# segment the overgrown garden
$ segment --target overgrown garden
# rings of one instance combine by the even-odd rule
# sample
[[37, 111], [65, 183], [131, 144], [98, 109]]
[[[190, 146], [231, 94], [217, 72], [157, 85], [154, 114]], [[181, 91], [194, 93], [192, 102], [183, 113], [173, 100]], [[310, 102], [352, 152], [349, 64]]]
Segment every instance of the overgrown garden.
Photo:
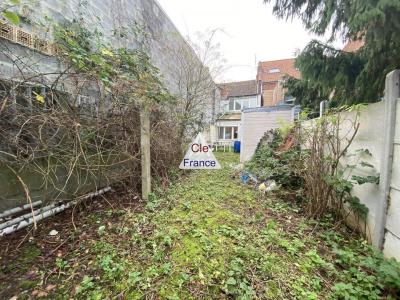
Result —
[[[73, 297], [79, 299], [100, 299], [117, 297], [127, 299], [375, 299], [396, 299], [400, 286], [398, 263], [393, 260], [384, 260], [381, 253], [374, 250], [354, 232], [342, 226], [336, 226], [334, 215], [326, 214], [317, 221], [306, 216], [303, 204], [298, 199], [296, 192], [286, 188], [267, 195], [262, 194], [252, 187], [241, 184], [236, 168], [238, 157], [234, 154], [217, 154], [224, 168], [217, 171], [194, 171], [184, 178], [176, 181], [166, 190], [158, 190], [147, 203], [129, 202], [132, 195], [121, 193], [107, 197], [106, 201], [99, 200], [91, 205], [90, 213], [84, 210], [79, 213], [77, 229], [71, 235], [72, 223], [54, 223], [42, 230], [46, 234], [51, 227], [60, 230], [60, 236], [34, 239], [11, 254], [2, 255], [2, 268], [3, 278], [1, 288], [6, 298], [17, 294], [22, 298], [41, 296], [48, 299]], [[52, 243], [60, 246], [55, 249]]]
[[[349, 176], [355, 167], [374, 169], [360, 157], [353, 165], [342, 163], [359, 128], [358, 118], [351, 119], [348, 134], [339, 129], [349, 112], [357, 113], [361, 106], [341, 107], [318, 119], [268, 132], [243, 170], [258, 178], [256, 186], [241, 183], [238, 158], [235, 154], [217, 154], [223, 166], [222, 170], [179, 173], [176, 168], [186, 136], [202, 130], [207, 120], [213, 83], [205, 64], [211, 57], [199, 55], [200, 61], [182, 45], [164, 49], [178, 58], [173, 67], [178, 69], [174, 95], [167, 89], [165, 80], [151, 61], [148, 47], [152, 38], [140, 24], [114, 30], [115, 37], [128, 42], [127, 33], [139, 42], [136, 48], [112, 46], [96, 28], [87, 26], [84, 14], [78, 14], [75, 20], [61, 24], [46, 20], [57, 45], [54, 57], [48, 59], [49, 65], [56, 61], [61, 70], [45, 72], [29, 64], [30, 60], [6, 47], [0, 49], [20, 73], [2, 84], [0, 103], [0, 167], [9, 170], [25, 195], [27, 203], [32, 203], [30, 185], [26, 180], [26, 174], [36, 179], [43, 190], [53, 190], [52, 199], [61, 201], [66, 194], [79, 200], [82, 187], [98, 188], [110, 184], [116, 190], [111, 194], [84, 201], [30, 231], [22, 231], [5, 240], [0, 252], [0, 298], [95, 299], [393, 299], [400, 298], [400, 269], [398, 261], [384, 259], [382, 253], [368, 245], [367, 208], [352, 192], [355, 185], [379, 183], [379, 176]], [[332, 71], [332, 65], [356, 72], [352, 78], [340, 74], [334, 79], [336, 89], [332, 99], [347, 99], [350, 103], [361, 95], [369, 95], [372, 102], [378, 97], [382, 78], [364, 92], [357, 85], [369, 74], [375, 74], [376, 66], [364, 60], [366, 55], [377, 53], [375, 39], [380, 34], [362, 18], [351, 15], [354, 4], [343, 0], [344, 7], [327, 6], [309, 3], [304, 16], [301, 12], [304, 1], [277, 1], [275, 10], [279, 16], [301, 15], [308, 27], [322, 34], [332, 20], [339, 27], [351, 23], [347, 38], [362, 32], [367, 46], [358, 54], [342, 54], [313, 43], [299, 56], [298, 63], [305, 78], [293, 85], [310, 97], [302, 96], [305, 105], [315, 108], [315, 101], [332, 93], [332, 86], [321, 78]], [[151, 172], [157, 184], [145, 202], [137, 195], [140, 188], [140, 130], [140, 112], [144, 109], [151, 113]], [[3, 18], [17, 25], [21, 17], [13, 11], [22, 2], [11, 0], [0, 7]], [[257, 189], [259, 183], [274, 180], [279, 187], [266, 193]], [[211, 43], [215, 30], [206, 42], [205, 53], [217, 55]], [[384, 11], [397, 7], [393, 1], [383, 1], [379, 7]], [[372, 1], [354, 1], [369, 11]], [[329, 58], [322, 73], [318, 67], [326, 54]], [[354, 155], [369, 155], [366, 148]], [[310, 57], [320, 57], [309, 67]], [[323, 19], [315, 21], [321, 11]], [[378, 22], [380, 14], [372, 14]], [[311, 76], [319, 73], [318, 81]], [[390, 60], [390, 68], [397, 65]], [[22, 72], [26, 68], [34, 71]]]
[[[204, 49], [198, 45], [196, 54], [183, 39], [178, 39], [167, 47], [155, 36], [150, 34], [144, 23], [126, 21], [130, 26], [114, 28], [112, 36], [105, 37], [97, 25], [90, 22], [85, 2], [81, 3], [73, 20], [60, 23], [49, 17], [32, 15], [33, 4], [27, 1], [7, 1], [0, 5], [2, 22], [7, 22], [6, 29], [13, 30], [8, 24], [14, 25], [27, 24], [48, 34], [50, 41], [34, 36], [32, 48], [40, 44], [53, 49], [50, 57], [31, 49], [15, 51], [12, 44], [3, 43], [0, 52], [16, 71], [6, 80], [0, 81], [0, 136], [2, 141], [0, 147], [0, 167], [18, 184], [18, 189], [24, 193], [28, 203], [33, 203], [32, 194], [43, 190], [43, 197], [54, 202], [68, 200], [78, 197], [83, 193], [121, 182], [133, 190], [141, 190], [141, 154], [149, 152], [140, 150], [142, 125], [140, 121], [141, 112], [146, 111], [150, 116], [151, 129], [148, 133], [151, 143], [151, 173], [156, 180], [165, 184], [169, 179], [168, 171], [176, 164], [188, 135], [202, 130], [210, 118], [211, 104], [210, 96], [214, 87], [210, 71], [203, 62], [210, 62], [210, 55], [216, 55], [211, 36]], [[150, 48], [155, 42], [166, 48], [165, 56], [171, 61], [172, 73], [177, 75], [168, 82], [152, 61]], [[112, 40], [118, 40], [117, 46], [113, 45]]]

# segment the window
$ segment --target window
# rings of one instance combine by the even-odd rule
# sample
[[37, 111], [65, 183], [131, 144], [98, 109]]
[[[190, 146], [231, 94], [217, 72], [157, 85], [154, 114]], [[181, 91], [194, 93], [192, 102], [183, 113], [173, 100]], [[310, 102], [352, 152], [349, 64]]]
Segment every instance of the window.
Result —
[[234, 100], [230, 100], [229, 103], [229, 110], [231, 111], [235, 110], [235, 104]]
[[229, 101], [229, 111], [241, 111], [242, 109], [251, 108], [257, 107], [257, 97], [255, 96], [253, 97], [246, 97], [231, 99]]
[[69, 96], [65, 93], [49, 89], [43, 85], [32, 83], [26, 84], [4, 81], [0, 81], [0, 108], [4, 99], [10, 99], [8, 104], [14, 108], [22, 111], [31, 112], [36, 109], [43, 110], [53, 110], [58, 108], [60, 98], [62, 98], [64, 102], [68, 102]]
[[251, 100], [250, 98], [249, 108], [253, 108], [258, 106], [257, 105], [258, 101], [257, 98], [252, 98]]
[[225, 132], [224, 139], [230, 140], [231, 138], [232, 140], [232, 131], [233, 127], [225, 127]]
[[238, 127], [236, 126], [223, 126], [218, 128], [218, 139], [223, 140], [230, 140], [237, 139], [238, 137]]
[[280, 73], [280, 69], [278, 68], [273, 68], [269, 70], [268, 73], [272, 74], [273, 73]]
[[287, 103], [294, 103], [295, 98], [291, 95], [285, 94], [284, 97], [284, 102]]
[[244, 100], [235, 100], [235, 110], [241, 110], [242, 108], [242, 101]]
[[218, 130], [218, 139], [224, 139], [224, 131], [225, 127], [219, 127]]
[[32, 88], [28, 86], [24, 86], [22, 85], [17, 88], [13, 90], [14, 95], [15, 97], [15, 101], [19, 108], [20, 108], [26, 107], [25, 108], [31, 107], [32, 103], [31, 95], [32, 91]]

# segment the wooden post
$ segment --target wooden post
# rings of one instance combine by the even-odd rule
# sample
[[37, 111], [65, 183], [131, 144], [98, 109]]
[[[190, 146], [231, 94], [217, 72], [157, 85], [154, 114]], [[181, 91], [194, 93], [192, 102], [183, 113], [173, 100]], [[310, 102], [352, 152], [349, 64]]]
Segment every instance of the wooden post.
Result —
[[142, 199], [146, 201], [148, 200], [149, 194], [151, 191], [151, 172], [150, 149], [150, 113], [149, 109], [146, 105], [142, 105], [140, 116], [141, 130], [141, 153], [142, 185]]

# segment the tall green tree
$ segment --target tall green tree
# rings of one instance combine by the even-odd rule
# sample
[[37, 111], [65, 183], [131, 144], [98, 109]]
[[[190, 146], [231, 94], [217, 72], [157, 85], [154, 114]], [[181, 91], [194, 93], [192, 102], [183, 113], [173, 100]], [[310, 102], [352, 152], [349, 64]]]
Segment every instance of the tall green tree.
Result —
[[[313, 33], [322, 36], [327, 34], [330, 38], [327, 44], [316, 41], [312, 41], [297, 58], [296, 63], [302, 73], [303, 87], [302, 93], [308, 96], [315, 92], [311, 89], [308, 95], [306, 87], [310, 86], [314, 88], [318, 86], [321, 94], [329, 96], [332, 104], [371, 102], [378, 101], [383, 94], [385, 75], [392, 70], [400, 67], [400, 0], [264, 0], [264, 2], [273, 3], [273, 11], [276, 16], [287, 19], [298, 18], [302, 21], [306, 29]], [[346, 41], [353, 40], [363, 40], [365, 44], [357, 53], [348, 53], [332, 47], [328, 43], [337, 38], [341, 38]], [[288, 81], [287, 86], [294, 96], [300, 96], [295, 94], [300, 84], [294, 81]], [[314, 105], [311, 100], [310, 106]]]

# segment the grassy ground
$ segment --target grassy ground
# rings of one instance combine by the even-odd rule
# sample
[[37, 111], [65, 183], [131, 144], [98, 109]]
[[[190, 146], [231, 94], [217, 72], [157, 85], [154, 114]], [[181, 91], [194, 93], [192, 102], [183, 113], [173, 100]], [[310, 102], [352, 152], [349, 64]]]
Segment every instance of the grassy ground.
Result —
[[66, 244], [46, 253], [46, 263], [39, 259], [44, 256], [43, 248], [34, 243], [25, 242], [12, 263], [9, 256], [3, 255], [1, 271], [6, 279], [1, 285], [7, 296], [18, 295], [21, 299], [30, 297], [100, 299], [112, 298], [127, 299], [323, 299], [336, 299], [348, 295], [348, 299], [377, 299], [382, 288], [374, 274], [363, 271], [360, 266], [372, 253], [364, 242], [344, 238], [349, 232], [338, 230], [332, 231], [329, 219], [318, 224], [302, 217], [298, 207], [289, 201], [291, 195], [280, 194], [281, 199], [271, 196], [263, 196], [250, 187], [240, 185], [237, 179], [233, 178], [234, 170], [228, 166], [238, 162], [238, 156], [230, 153], [217, 155], [224, 169], [213, 171], [193, 171], [184, 179], [175, 183], [162, 195], [154, 196], [145, 206], [126, 209], [100, 209], [86, 217], [67, 241], [74, 246], [65, 248]]

